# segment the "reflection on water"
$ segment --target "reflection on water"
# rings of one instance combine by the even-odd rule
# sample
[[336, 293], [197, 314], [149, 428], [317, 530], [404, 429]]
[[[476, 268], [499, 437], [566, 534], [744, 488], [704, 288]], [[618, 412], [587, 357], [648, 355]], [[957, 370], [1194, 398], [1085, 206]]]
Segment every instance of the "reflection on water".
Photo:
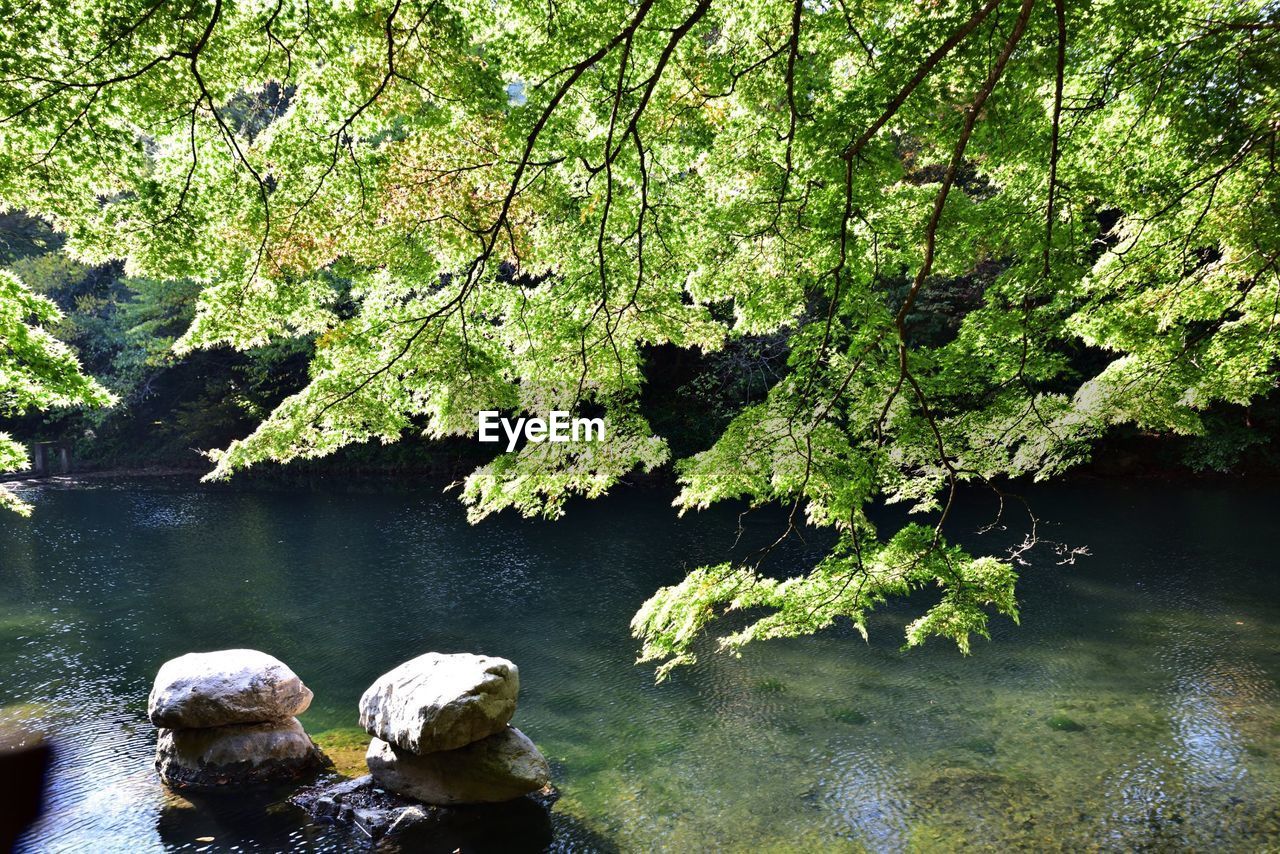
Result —
[[[654, 687], [651, 670], [635, 667], [628, 619], [651, 590], [729, 548], [738, 530], [732, 507], [677, 521], [661, 494], [637, 493], [577, 506], [558, 524], [502, 518], [469, 528], [456, 501], [432, 491], [204, 490], [184, 481], [104, 481], [31, 493], [39, 508], [33, 520], [0, 517], [0, 718], [54, 732], [60, 746], [48, 815], [26, 843], [36, 851], [344, 850], [345, 836], [306, 824], [281, 792], [190, 800], [165, 793], [150, 769], [155, 733], [145, 719], [145, 697], [158, 664], [186, 651], [241, 646], [261, 648], [286, 660], [317, 694], [302, 722], [319, 741], [360, 761], [355, 706], [363, 687], [391, 666], [429, 649], [510, 656], [521, 666], [523, 691], [516, 722], [542, 746], [563, 792], [552, 821], [560, 850], [777, 850], [1134, 849], [1264, 850], [1280, 847], [1280, 583], [1268, 536], [1276, 492], [1058, 488], [1032, 496], [1040, 515], [1061, 522], [1054, 537], [1089, 545], [1093, 556], [1074, 566], [1035, 565], [1023, 571], [1023, 626], [1000, 622], [967, 660], [941, 642], [907, 654], [899, 650], [902, 626], [924, 602], [899, 604], [872, 619], [870, 644], [849, 630], [749, 647], [740, 659], [714, 656]], [[821, 536], [780, 557], [781, 570], [812, 559]], [[768, 537], [780, 519], [762, 518], [755, 533]]]

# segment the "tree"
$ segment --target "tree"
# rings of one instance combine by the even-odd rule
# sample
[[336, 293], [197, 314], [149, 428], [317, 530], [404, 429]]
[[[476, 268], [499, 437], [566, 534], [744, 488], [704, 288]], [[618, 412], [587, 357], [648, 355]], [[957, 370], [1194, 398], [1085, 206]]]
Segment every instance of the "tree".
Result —
[[[12, 273], [0, 270], [0, 414], [9, 416], [35, 409], [42, 410], [57, 407], [110, 405], [114, 398], [108, 391], [82, 373], [77, 359], [67, 346], [53, 337], [44, 327], [59, 320], [60, 312], [51, 301], [32, 292]], [[8, 434], [0, 431], [0, 472], [13, 472], [28, 466], [26, 449]], [[30, 507], [10, 490], [0, 484], [0, 509], [14, 510], [23, 515], [30, 514]]]
[[[1280, 23], [1270, 2], [1189, 0], [994, 0], [917, 4], [891, 0], [635, 0], [304, 2], [39, 1], [5, 9], [0, 65], [0, 201], [48, 216], [85, 260], [124, 259], [129, 274], [203, 283], [198, 313], [178, 348], [253, 347], [291, 336], [316, 335], [309, 386], [280, 405], [251, 435], [212, 455], [219, 478], [262, 461], [321, 456], [356, 440], [473, 434], [477, 410], [603, 410], [610, 428], [604, 443], [527, 445], [473, 472], [462, 491], [475, 519], [505, 508], [555, 517], [569, 494], [600, 495], [632, 469], [666, 463], [668, 450], [639, 409], [646, 352], [656, 344], [714, 352], [743, 337], [785, 334], [788, 365], [763, 398], [742, 407], [710, 448], [678, 461], [681, 510], [731, 499], [787, 505], [791, 519], [836, 528], [839, 543], [816, 568], [784, 581], [764, 576], [757, 561], [702, 568], [652, 598], [635, 618], [645, 660], [692, 661], [692, 641], [727, 610], [752, 610], [754, 620], [722, 644], [811, 632], [845, 616], [856, 625], [884, 598], [935, 585], [941, 598], [907, 630], [907, 642], [985, 634], [989, 609], [1016, 618], [1014, 556], [972, 556], [945, 539], [958, 484], [976, 480], [1003, 494], [1009, 477], [1053, 477], [1086, 457], [1091, 443], [1117, 423], [1194, 434], [1212, 401], [1247, 402], [1275, 384], [1277, 259], [1280, 255], [1275, 164]], [[959, 279], [981, 286], [954, 330], [925, 334], [918, 311], [942, 283]], [[880, 533], [864, 512], [876, 500], [907, 502], [928, 520]], [[1069, 355], [1084, 346], [1106, 355], [1102, 369], [1081, 375]], [[353, 308], [338, 310], [334, 281], [350, 282]]]
[[202, 285], [183, 280], [151, 281], [123, 277], [118, 262], [89, 267], [65, 255], [55, 234], [11, 215], [0, 223], [0, 241], [8, 230], [10, 251], [0, 255], [0, 261], [37, 293], [58, 305], [62, 315], [47, 330], [77, 353], [83, 370], [112, 392], [119, 404], [108, 409], [64, 410], [35, 414], [12, 422], [13, 432], [35, 432], [52, 439], [73, 444], [77, 459], [88, 465], [160, 466], [189, 465], [192, 448], [224, 444], [252, 429], [284, 396], [304, 385], [311, 341], [291, 339], [250, 351], [208, 350], [178, 358], [171, 345], [190, 325]]

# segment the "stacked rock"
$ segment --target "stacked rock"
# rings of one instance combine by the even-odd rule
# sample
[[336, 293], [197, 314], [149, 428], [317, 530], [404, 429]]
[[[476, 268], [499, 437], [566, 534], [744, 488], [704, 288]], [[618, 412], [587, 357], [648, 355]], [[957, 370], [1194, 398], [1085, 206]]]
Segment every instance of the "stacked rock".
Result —
[[191, 653], [164, 663], [157, 675], [148, 701], [148, 717], [159, 730], [155, 767], [164, 781], [174, 787], [208, 787], [295, 779], [323, 767], [326, 760], [295, 717], [307, 709], [314, 695], [288, 666], [272, 656], [255, 650], [235, 649], [204, 653]]
[[374, 782], [390, 791], [432, 805], [491, 803], [510, 800], [545, 787], [551, 777], [547, 760], [524, 734], [508, 724], [515, 712], [519, 685], [518, 667], [506, 659], [470, 654], [427, 653], [398, 666], [375, 681], [360, 700], [360, 724], [373, 737], [366, 758]]

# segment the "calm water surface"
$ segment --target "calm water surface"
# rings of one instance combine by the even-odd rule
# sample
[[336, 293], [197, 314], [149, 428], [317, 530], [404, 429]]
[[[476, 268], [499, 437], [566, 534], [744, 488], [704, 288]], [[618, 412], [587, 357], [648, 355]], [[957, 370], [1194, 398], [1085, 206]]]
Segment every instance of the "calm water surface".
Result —
[[[1280, 850], [1280, 587], [1277, 489], [1081, 486], [1043, 491], [1031, 497], [1056, 538], [1088, 546], [1093, 556], [1059, 567], [1050, 552], [1022, 571], [1022, 627], [1000, 619], [967, 660], [941, 641], [907, 654], [898, 650], [902, 627], [928, 600], [897, 605], [872, 620], [870, 644], [842, 628], [812, 639], [758, 644], [736, 659], [711, 655], [656, 687], [650, 669], [636, 666], [627, 624], [639, 604], [659, 585], [676, 582], [685, 568], [721, 558], [738, 531], [734, 508], [676, 521], [663, 493], [636, 491], [576, 506], [557, 524], [504, 517], [469, 527], [456, 500], [435, 490], [252, 488], [211, 491], [180, 481], [99, 481], [28, 491], [38, 510], [31, 520], [0, 516], [0, 718], [53, 732], [60, 747], [48, 815], [25, 842], [30, 851], [345, 850], [349, 837], [307, 824], [275, 795], [192, 803], [166, 795], [150, 767], [155, 735], [144, 714], [153, 672], [168, 658], [193, 650], [254, 646], [287, 661], [317, 694], [303, 725], [343, 763], [358, 761], [357, 699], [374, 677], [424, 650], [473, 651], [510, 657], [521, 666], [522, 695], [516, 722], [547, 753], [563, 796], [553, 812], [559, 850], [1105, 850]], [[814, 539], [780, 557], [779, 570], [800, 567], [822, 543]], [[780, 517], [764, 516], [748, 532], [748, 539], [774, 533]]]

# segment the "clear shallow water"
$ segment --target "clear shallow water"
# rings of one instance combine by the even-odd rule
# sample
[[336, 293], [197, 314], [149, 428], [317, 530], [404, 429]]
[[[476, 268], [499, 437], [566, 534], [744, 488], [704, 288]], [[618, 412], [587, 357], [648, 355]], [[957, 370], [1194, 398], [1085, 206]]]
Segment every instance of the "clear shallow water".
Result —
[[[166, 795], [150, 768], [155, 733], [145, 719], [145, 697], [159, 663], [187, 651], [242, 646], [261, 648], [287, 661], [317, 694], [302, 723], [343, 762], [351, 762], [357, 697], [378, 674], [424, 650], [474, 651], [507, 656], [520, 665], [523, 688], [516, 722], [549, 755], [562, 797], [553, 815], [560, 850], [1105, 850], [1280, 850], [1280, 577], [1276, 559], [1278, 490], [1094, 486], [1043, 490], [1032, 497], [1056, 538], [1090, 546], [1093, 556], [1060, 568], [1048, 552], [1022, 574], [1023, 626], [993, 620], [993, 643], [978, 642], [967, 660], [943, 642], [900, 653], [901, 628], [925, 600], [896, 607], [872, 620], [870, 644], [839, 628], [816, 638], [756, 645], [738, 659], [710, 655], [656, 687], [650, 669], [636, 666], [627, 622], [654, 587], [678, 580], [684, 567], [721, 558], [738, 531], [733, 508], [676, 521], [663, 494], [638, 491], [576, 506], [557, 524], [499, 518], [471, 528], [454, 498], [431, 490], [248, 489], [211, 492], [180, 481], [98, 481], [33, 491], [35, 518], [0, 517], [0, 719], [49, 730], [60, 746], [47, 817], [25, 843], [31, 851], [345, 850], [348, 837], [306, 824], [274, 795], [189, 802]], [[747, 538], [776, 532], [780, 517], [764, 515]], [[781, 569], [808, 559], [799, 546], [780, 558]], [[986, 501], [972, 502], [974, 528]]]

